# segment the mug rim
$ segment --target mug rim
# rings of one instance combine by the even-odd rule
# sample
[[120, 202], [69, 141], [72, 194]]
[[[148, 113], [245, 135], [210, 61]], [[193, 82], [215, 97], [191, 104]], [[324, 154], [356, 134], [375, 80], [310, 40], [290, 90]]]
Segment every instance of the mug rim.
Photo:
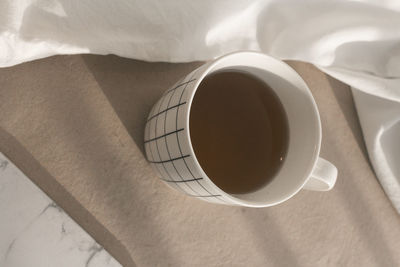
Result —
[[[187, 100], [188, 105], [187, 106], [188, 111], [185, 118], [185, 126], [189, 130], [185, 131], [187, 141], [188, 139], [190, 153], [193, 158], [195, 163], [202, 174], [202, 177], [220, 194], [225, 198], [232, 202], [231, 204], [250, 207], [267, 207], [279, 204], [291, 198], [300, 191], [308, 180], [317, 162], [320, 152], [322, 134], [321, 121], [317, 105], [311, 91], [300, 75], [291, 67], [286, 63], [269, 55], [254, 51], [245, 51], [238, 51], [227, 54], [210, 61], [202, 71], [200, 76], [195, 82], [193, 86], [194, 88], [191, 92]], [[316, 145], [313, 155], [312, 163], [307, 173], [304, 174], [304, 181], [291, 193], [278, 201], [271, 203], [266, 203], [262, 201], [253, 201], [245, 200], [232, 194], [226, 192], [215, 184], [209, 176], [206, 173], [199, 162], [195, 154], [190, 134], [190, 116], [193, 99], [201, 83], [207, 75], [209, 75], [215, 66], [227, 58], [240, 55], [244, 55], [246, 54], [250, 54], [254, 56], [267, 58], [268, 60], [272, 60], [284, 65], [292, 72], [303, 86], [305, 86], [307, 95], [313, 105], [313, 110], [317, 119], [317, 134], [316, 132], [317, 139], [315, 143]], [[242, 65], [248, 67], [256, 67], [247, 63]], [[261, 69], [265, 72], [269, 70]], [[258, 188], [255, 192], [259, 190]]]

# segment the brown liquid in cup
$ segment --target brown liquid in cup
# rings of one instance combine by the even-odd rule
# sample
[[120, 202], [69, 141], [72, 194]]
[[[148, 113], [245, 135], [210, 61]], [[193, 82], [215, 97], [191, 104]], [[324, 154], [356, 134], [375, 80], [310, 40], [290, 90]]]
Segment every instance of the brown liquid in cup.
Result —
[[286, 113], [278, 97], [268, 85], [254, 76], [245, 72], [227, 69], [215, 72], [206, 77], [201, 83], [194, 97], [190, 113], [190, 135], [195, 154], [202, 168], [210, 179], [221, 189], [227, 193], [238, 194], [253, 192], [265, 185], [275, 177], [285, 160], [289, 139], [289, 131]]

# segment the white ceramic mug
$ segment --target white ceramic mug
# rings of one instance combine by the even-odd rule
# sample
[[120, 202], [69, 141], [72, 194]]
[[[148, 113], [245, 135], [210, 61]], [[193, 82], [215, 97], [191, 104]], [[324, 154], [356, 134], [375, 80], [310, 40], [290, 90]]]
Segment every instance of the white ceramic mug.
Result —
[[[147, 159], [161, 175], [161, 179], [174, 188], [196, 198], [215, 203], [256, 207], [265, 207], [275, 205], [288, 199], [294, 195], [301, 189], [324, 191], [330, 190], [336, 182], [337, 172], [336, 167], [327, 161], [319, 157], [321, 141], [321, 124], [317, 106], [309, 89], [300, 76], [289, 66], [283, 62], [267, 55], [255, 52], [237, 52], [220, 57], [201, 66], [176, 83], [173, 87], [166, 91], [159, 101], [154, 105], [148, 117], [145, 130], [145, 147]], [[207, 176], [196, 158], [190, 138], [189, 119], [191, 105], [196, 91], [204, 77], [214, 72], [226, 68], [245, 71], [264, 81], [275, 91], [284, 107], [287, 115], [289, 128], [289, 144], [286, 158], [281, 168], [274, 178], [268, 183], [254, 192], [242, 194], [228, 194], [213, 183], [212, 178]]]

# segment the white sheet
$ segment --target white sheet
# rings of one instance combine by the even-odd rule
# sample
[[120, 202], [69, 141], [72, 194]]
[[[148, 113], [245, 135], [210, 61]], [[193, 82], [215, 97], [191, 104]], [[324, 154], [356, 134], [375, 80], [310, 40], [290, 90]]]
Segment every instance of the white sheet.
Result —
[[293, 59], [311, 62], [327, 73], [352, 86], [355, 100], [370, 158], [380, 182], [396, 208], [400, 212], [400, 20], [400, 0], [352, 1], [328, 0], [324, 1], [298, 0], [287, 1], [281, 0], [260, 1], [218, 0], [187, 1], [183, 0], [156, 1], [152, 0], [121, 0], [117, 1], [101, 0], [1, 0], [0, 5], [0, 66], [4, 67], [35, 59], [57, 54], [94, 53], [99, 54], [116, 54], [120, 56], [152, 61], [164, 61], [179, 62], [209, 59], [232, 51], [244, 49], [259, 50], [282, 59]]

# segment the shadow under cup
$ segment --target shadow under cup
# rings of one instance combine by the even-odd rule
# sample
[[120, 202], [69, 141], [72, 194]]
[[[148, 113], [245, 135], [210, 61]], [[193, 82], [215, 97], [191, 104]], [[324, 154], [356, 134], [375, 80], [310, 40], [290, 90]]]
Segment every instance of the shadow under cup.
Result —
[[237, 203], [252, 206], [268, 206], [280, 203], [288, 199], [300, 190], [309, 178], [318, 158], [321, 140], [321, 129], [320, 120], [316, 104], [307, 86], [300, 76], [289, 66], [285, 63], [276, 59], [256, 53], [248, 52], [229, 55], [218, 60], [207, 70], [203, 77], [214, 72], [225, 69], [243, 71], [248, 73], [260, 79], [270, 86], [279, 98], [285, 110], [287, 116], [289, 129], [289, 141], [288, 148], [285, 160], [279, 171], [271, 181], [257, 190], [253, 192], [241, 194], [224, 194]]

